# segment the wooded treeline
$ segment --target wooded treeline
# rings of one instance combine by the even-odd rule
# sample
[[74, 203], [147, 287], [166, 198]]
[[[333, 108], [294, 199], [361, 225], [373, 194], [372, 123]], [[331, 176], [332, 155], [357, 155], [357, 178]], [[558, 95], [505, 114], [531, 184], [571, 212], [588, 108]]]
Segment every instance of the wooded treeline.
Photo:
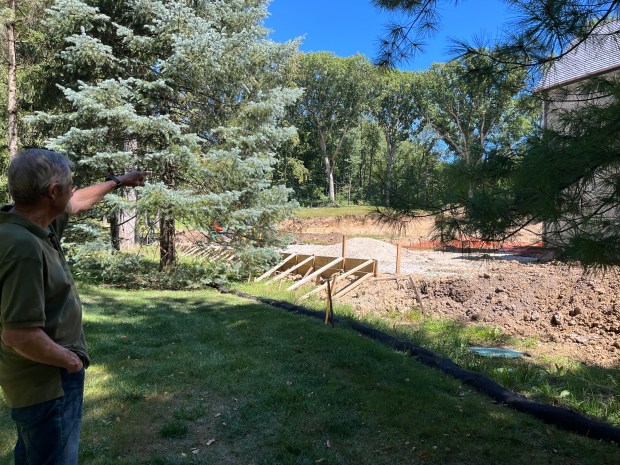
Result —
[[[458, 59], [449, 63], [435, 64], [427, 71], [411, 72], [376, 67], [364, 56], [340, 58], [324, 52], [298, 55], [292, 63], [291, 81], [305, 90], [296, 105], [289, 109], [288, 119], [298, 130], [298, 138], [280, 151], [278, 176], [295, 190], [297, 199], [303, 204], [362, 203], [385, 207], [405, 207], [427, 210], [437, 209], [446, 202], [456, 180], [452, 168], [461, 162], [472, 168], [495, 156], [497, 152], [515, 150], [535, 128], [539, 119], [539, 102], [525, 91], [527, 74], [524, 70], [508, 67], [483, 56], [495, 54], [492, 50], [480, 49], [480, 55]], [[484, 75], [477, 73], [483, 68], [488, 72]]]
[[[231, 243], [250, 256], [278, 243], [276, 225], [300, 205], [363, 203], [383, 207], [386, 214], [397, 216], [423, 210], [435, 213], [444, 238], [474, 236], [489, 240], [504, 239], [532, 222], [573, 226], [568, 239], [556, 245], [583, 262], [612, 264], [620, 261], [620, 225], [584, 208], [579, 193], [604, 173], [608, 187], [597, 211], [611, 212], [619, 203], [617, 136], [618, 85], [613, 81], [597, 81], [596, 90], [583, 89], [583, 95], [597, 94], [596, 102], [562, 114], [563, 128], [540, 128], [539, 115], [545, 95], [531, 92], [538, 73], [573, 41], [585, 41], [598, 25], [613, 20], [619, 2], [511, 1], [525, 13], [523, 21], [507, 41], [481, 46], [462, 44], [460, 58], [417, 73], [377, 66], [364, 56], [341, 58], [325, 52], [299, 54], [297, 41], [281, 44], [271, 41], [263, 24], [270, 3], [266, 0], [92, 0], [7, 0], [1, 12], [4, 37], [1, 96], [2, 100], [0, 163], [3, 169], [18, 147], [45, 146], [66, 153], [76, 164], [76, 182], [86, 184], [135, 167], [154, 172], [145, 188], [109, 197], [100, 213], [109, 217], [112, 244], [119, 247], [119, 226], [133, 219], [137, 229], [157, 226], [160, 243], [160, 267], [164, 269], [176, 263], [174, 239], [178, 222], [209, 232], [218, 223], [235, 232]], [[413, 52], [399, 49], [397, 44], [417, 45], [403, 31], [417, 32], [416, 23], [433, 27], [437, 2], [373, 2], [389, 9], [400, 9], [414, 19], [407, 27], [395, 28], [383, 44], [381, 62], [386, 65]], [[6, 182], [2, 168], [0, 193], [7, 201]], [[575, 163], [565, 163], [564, 153], [573, 153]], [[601, 112], [601, 91], [607, 96]]]

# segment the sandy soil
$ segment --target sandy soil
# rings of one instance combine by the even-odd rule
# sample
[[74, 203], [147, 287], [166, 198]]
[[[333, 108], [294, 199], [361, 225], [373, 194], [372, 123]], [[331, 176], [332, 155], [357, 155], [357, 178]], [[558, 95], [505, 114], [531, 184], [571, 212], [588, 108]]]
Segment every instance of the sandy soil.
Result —
[[[518, 337], [533, 337], [540, 342], [536, 347], [528, 350], [532, 356], [557, 355], [605, 367], [620, 366], [620, 269], [611, 269], [603, 275], [585, 275], [581, 268], [555, 262], [544, 263], [534, 256], [524, 257], [504, 252], [494, 253], [464, 253], [403, 250], [400, 279], [367, 282], [342, 298], [362, 314], [371, 313], [393, 319], [395, 310], [403, 315], [416, 304], [415, 294], [409, 282], [410, 275], [420, 291], [425, 310], [436, 316], [455, 320], [468, 324], [483, 324], [499, 328], [503, 331]], [[299, 240], [287, 250], [329, 256], [340, 256], [342, 234], [385, 236], [393, 234], [371, 220], [357, 217], [300, 220], [284, 223], [283, 228], [294, 233]], [[357, 258], [373, 258], [378, 260], [381, 273], [395, 273], [396, 246], [383, 240], [359, 237], [347, 240], [347, 256]], [[432, 224], [429, 219], [393, 238], [405, 244], [428, 240]], [[332, 245], [302, 244], [309, 239], [336, 242]], [[525, 239], [535, 242], [537, 238], [533, 235]]]

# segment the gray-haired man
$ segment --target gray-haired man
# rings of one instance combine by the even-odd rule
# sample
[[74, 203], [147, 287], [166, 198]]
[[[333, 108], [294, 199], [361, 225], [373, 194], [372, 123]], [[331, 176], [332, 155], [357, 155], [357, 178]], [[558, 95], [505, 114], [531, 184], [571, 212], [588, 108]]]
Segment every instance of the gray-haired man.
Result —
[[87, 210], [118, 186], [143, 186], [146, 172], [132, 171], [117, 178], [79, 190], [73, 188], [70, 161], [62, 155], [42, 149], [28, 149], [17, 155], [8, 168], [9, 189], [15, 204], [0, 208], [0, 320], [1, 330], [0, 353], [0, 384], [16, 425], [18, 437], [14, 453], [16, 465], [77, 465], [85, 370], [89, 361], [82, 325], [82, 307], [71, 275], [59, 244], [69, 216]]

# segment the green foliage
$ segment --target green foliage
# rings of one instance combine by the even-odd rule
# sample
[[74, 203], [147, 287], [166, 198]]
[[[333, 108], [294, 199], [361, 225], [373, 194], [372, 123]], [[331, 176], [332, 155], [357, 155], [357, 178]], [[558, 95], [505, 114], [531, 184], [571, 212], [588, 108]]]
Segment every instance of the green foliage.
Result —
[[77, 281], [86, 283], [126, 289], [202, 289], [227, 283], [229, 279], [237, 278], [239, 271], [228, 265], [224, 262], [192, 258], [179, 260], [176, 266], [163, 271], [159, 269], [157, 262], [153, 257], [154, 251], [143, 254], [111, 251], [106, 249], [98, 250], [89, 246], [76, 246], [69, 249], [67, 255], [71, 265], [72, 274]]
[[580, 95], [599, 95], [596, 99], [586, 100], [574, 108], [559, 111], [559, 118], [554, 128], [534, 133], [511, 152], [498, 152], [475, 167], [459, 164], [453, 164], [451, 178], [458, 181], [449, 202], [458, 207], [443, 212], [441, 223], [446, 238], [472, 235], [488, 240], [502, 240], [533, 222], [543, 222], [545, 226], [545, 240], [548, 246], [555, 247], [563, 259], [578, 262], [586, 267], [603, 268], [620, 264], [620, 232], [618, 220], [620, 201], [617, 131], [620, 108], [618, 97], [620, 85], [617, 81], [596, 80], [579, 86], [572, 90]]
[[235, 260], [238, 271], [237, 279], [241, 279], [255, 277], [261, 274], [267, 269], [277, 263], [281, 260], [281, 255], [276, 249], [270, 248], [256, 248], [248, 247], [240, 250], [236, 256]]
[[399, 148], [401, 143], [411, 138], [419, 131], [419, 126], [414, 124], [422, 116], [416, 106], [414, 87], [417, 83], [414, 73], [384, 70], [376, 75], [378, 82], [379, 94], [373, 106], [372, 116], [382, 130], [386, 143], [386, 167], [384, 180], [385, 186], [385, 196], [384, 205], [389, 207], [392, 201], [393, 187], [397, 182], [393, 173]]
[[125, 289], [201, 289], [223, 284], [246, 276], [270, 261], [265, 256], [270, 257], [266, 251], [260, 249], [253, 255], [247, 254], [230, 262], [183, 256], [174, 267], [162, 271], [157, 264], [157, 248], [145, 246], [134, 251], [120, 252], [112, 250], [104, 229], [98, 221], [90, 220], [74, 221], [67, 230], [63, 246], [74, 277], [77, 281], [85, 283]]
[[571, 91], [578, 95], [597, 95], [572, 109], [558, 111], [559, 120], [552, 128], [530, 138], [512, 172], [514, 180], [514, 198], [511, 207], [525, 218], [532, 218], [546, 223], [546, 241], [561, 251], [564, 258], [578, 261], [587, 267], [605, 267], [620, 264], [620, 165], [618, 161], [618, 138], [620, 106], [620, 82], [614, 78], [602, 78], [583, 83]]
[[8, 204], [10, 197], [8, 187], [7, 171], [9, 159], [8, 155], [8, 151], [2, 150], [0, 153], [0, 204]]
[[[393, 203], [397, 211], [408, 213], [421, 207], [438, 214], [436, 223], [439, 237], [443, 240], [461, 239], [467, 237], [479, 237], [485, 240], [500, 240], [518, 229], [517, 218], [509, 213], [508, 209], [513, 198], [510, 189], [513, 182], [508, 175], [514, 167], [521, 147], [527, 135], [532, 132], [537, 111], [533, 100], [521, 95], [527, 74], [522, 70], [497, 62], [497, 50], [480, 50], [478, 55], [467, 56], [445, 64], [434, 64], [431, 69], [418, 75], [413, 91], [417, 110], [421, 116], [420, 125], [425, 129], [421, 133], [419, 155], [413, 158], [409, 172], [410, 182], [404, 185], [404, 194]], [[411, 193], [411, 200], [407, 200], [407, 193]], [[443, 160], [437, 155], [443, 151]]]
[[524, 87], [527, 75], [524, 70], [497, 63], [495, 56], [497, 51], [480, 50], [478, 55], [466, 57], [443, 64], [435, 64], [428, 70], [418, 76], [413, 95], [424, 124], [432, 128], [447, 148], [449, 154], [458, 159], [475, 164], [496, 153], [509, 152], [531, 129], [533, 116], [527, 107], [521, 104], [519, 94]]
[[[448, 236], [475, 235], [484, 239], [503, 240], [533, 222], [544, 222], [546, 242], [557, 249], [564, 259], [577, 261], [586, 267], [604, 268], [620, 264], [620, 191], [617, 136], [620, 94], [618, 80], [605, 75], [567, 84], [561, 89], [537, 90], [549, 112], [546, 116], [549, 131], [538, 133], [530, 129], [527, 116], [536, 100], [510, 97], [510, 89], [528, 72], [532, 82], [540, 82], [540, 74], [588, 40], [591, 47], [598, 47], [597, 28], [617, 19], [618, 1], [585, 2], [555, 1], [550, 3], [526, 0], [512, 3], [520, 14], [519, 20], [491, 51], [461, 41], [456, 47], [463, 58], [458, 63], [476, 64], [469, 76], [459, 72], [468, 89], [478, 91], [487, 88], [489, 101], [497, 100], [500, 104], [487, 107], [492, 117], [500, 108], [499, 137], [491, 137], [487, 147], [480, 140], [481, 128], [460, 139], [450, 126], [442, 123], [438, 132], [449, 135], [444, 141], [453, 153], [479, 166], [456, 165], [450, 179], [459, 187], [446, 197], [439, 227]], [[406, 25], [395, 25], [383, 43], [381, 60], [388, 65], [415, 52], [420, 32], [437, 27], [440, 22], [436, 13], [440, 1], [420, 2], [375, 0], [375, 4], [390, 10], [399, 9], [406, 13]], [[453, 114], [464, 122], [481, 107], [474, 97], [468, 105], [452, 106]], [[459, 97], [458, 85], [449, 92], [432, 92], [452, 99]], [[447, 111], [426, 111], [433, 119], [441, 122]], [[431, 69], [435, 81], [445, 88], [436, 69]], [[480, 156], [495, 158], [480, 163]], [[510, 98], [509, 106], [503, 108], [506, 97]], [[525, 145], [523, 137], [532, 131]], [[502, 85], [488, 87], [495, 82]]]
[[358, 126], [363, 115], [368, 111], [374, 90], [371, 79], [372, 67], [366, 58], [360, 55], [347, 58], [340, 58], [326, 52], [300, 54], [292, 65], [292, 72], [294, 83], [305, 90], [295, 108], [293, 118], [300, 132], [300, 139], [306, 143], [317, 167], [323, 164], [329, 201], [333, 203], [336, 199], [334, 177], [337, 161], [344, 151], [342, 145], [349, 133]]
[[267, 39], [267, 31], [262, 25], [266, 12], [266, 2], [170, 2], [128, 0], [91, 4], [77, 0], [58, 0], [48, 11], [45, 19], [51, 43], [57, 48], [57, 58], [50, 73], [64, 95], [64, 103], [46, 112], [38, 112], [30, 121], [49, 147], [64, 152], [77, 163], [77, 182], [85, 185], [102, 178], [109, 172], [121, 172], [137, 167], [151, 171], [150, 184], [137, 193], [137, 201], [119, 195], [108, 198], [114, 212], [129, 211], [160, 221], [161, 252], [160, 267], [174, 267], [174, 220], [190, 223], [201, 229], [208, 229], [215, 220], [239, 236], [230, 245], [256, 247], [276, 244], [275, 225], [295, 208], [287, 189], [273, 182], [276, 149], [294, 136], [294, 129], [284, 123], [284, 112], [302, 92], [285, 86], [284, 67], [296, 52], [296, 43], [277, 44]]
[[431, 211], [441, 205], [446, 193], [453, 185], [454, 180], [449, 175], [451, 165], [444, 160], [441, 152], [434, 148], [435, 142], [432, 138], [425, 141], [419, 136], [415, 141], [406, 141], [401, 144], [397, 153], [397, 162], [394, 168], [394, 186], [390, 205], [395, 208]]

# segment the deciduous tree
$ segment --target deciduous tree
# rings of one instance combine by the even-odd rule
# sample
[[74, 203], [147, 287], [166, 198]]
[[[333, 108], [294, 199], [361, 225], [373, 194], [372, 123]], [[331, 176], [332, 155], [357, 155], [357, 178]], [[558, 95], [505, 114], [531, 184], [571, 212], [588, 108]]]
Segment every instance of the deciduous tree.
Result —
[[372, 115], [382, 130], [386, 141], [385, 205], [389, 208], [391, 200], [393, 181], [393, 172], [397, 154], [401, 143], [413, 136], [417, 129], [416, 120], [420, 118], [419, 107], [415, 101], [416, 96], [414, 90], [416, 82], [414, 73], [391, 70], [382, 70], [377, 75], [379, 96], [373, 106]]
[[302, 54], [297, 58], [294, 68], [294, 82], [305, 90], [297, 106], [298, 114], [305, 119], [312, 130], [317, 141], [325, 172], [328, 196], [331, 203], [335, 202], [334, 170], [345, 138], [349, 132], [359, 124], [363, 115], [369, 111], [372, 90], [372, 82], [369, 78], [372, 72], [372, 66], [368, 60], [360, 55], [347, 58], [340, 58], [326, 52]]
[[2, 93], [6, 111], [7, 150], [9, 159], [15, 156], [19, 148], [20, 119], [19, 114], [24, 104], [29, 111], [28, 105], [31, 101], [32, 94], [31, 90], [37, 88], [41, 81], [37, 70], [46, 59], [45, 46], [39, 20], [45, 7], [50, 2], [46, 0], [5, 0], [0, 11], [0, 28], [3, 38], [4, 46], [0, 55], [6, 64], [6, 87]]

